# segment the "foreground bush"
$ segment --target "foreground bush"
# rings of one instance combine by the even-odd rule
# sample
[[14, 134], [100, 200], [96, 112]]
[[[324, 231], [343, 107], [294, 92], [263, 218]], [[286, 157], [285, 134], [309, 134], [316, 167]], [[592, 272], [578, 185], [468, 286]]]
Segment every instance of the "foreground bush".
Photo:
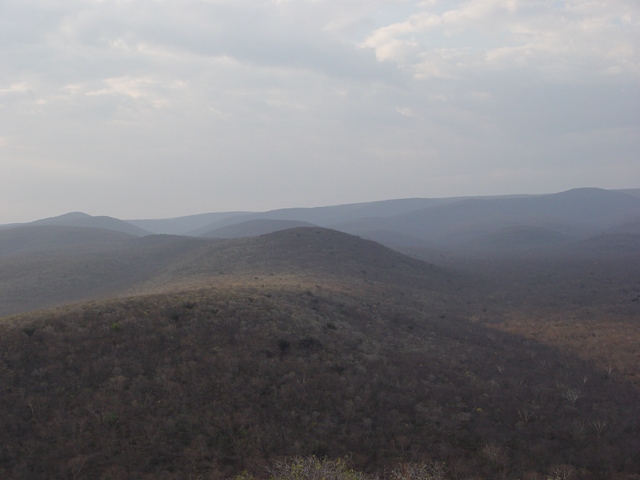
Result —
[[[341, 458], [336, 460], [320, 459], [314, 456], [297, 457], [289, 461], [276, 462], [268, 471], [270, 480], [378, 480], [378, 476], [368, 475], [348, 468], [346, 459]], [[407, 463], [399, 466], [384, 476], [392, 480], [445, 480], [443, 465], [437, 463]], [[252, 476], [245, 473], [234, 478], [234, 480], [255, 480]]]
[[[341, 458], [334, 460], [312, 456], [300, 456], [287, 461], [279, 461], [267, 470], [269, 480], [444, 480], [460, 477], [448, 475], [444, 464], [436, 462], [403, 463], [382, 475], [370, 475], [350, 469], [347, 464], [347, 458]], [[551, 469], [550, 475], [540, 476], [535, 474], [527, 477], [543, 480], [569, 480], [575, 477], [575, 469], [568, 465], [562, 465]], [[252, 474], [245, 473], [235, 476], [232, 480], [257, 480]], [[473, 476], [469, 477], [464, 476], [465, 480], [475, 480], [482, 477]]]

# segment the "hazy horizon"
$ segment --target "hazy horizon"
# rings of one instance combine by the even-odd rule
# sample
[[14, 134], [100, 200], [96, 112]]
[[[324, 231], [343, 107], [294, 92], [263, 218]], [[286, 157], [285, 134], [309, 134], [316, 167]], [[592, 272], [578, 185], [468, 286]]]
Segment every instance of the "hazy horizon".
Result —
[[442, 0], [311, 1], [249, 0], [87, 2], [80, 1], [10, 0], [2, 3], [0, 46], [0, 224], [31, 221], [75, 211], [127, 219], [170, 218], [207, 212], [252, 211], [357, 203], [391, 199], [553, 193], [580, 187], [612, 189], [636, 188], [640, 172], [640, 4], [629, 0], [594, 1]]
[[[0, 226], [6, 225], [27, 223], [50, 218], [55, 218], [70, 214], [83, 214], [95, 217], [111, 217], [126, 221], [167, 220], [219, 213], [236, 213], [240, 214], [245, 213], [266, 213], [272, 211], [295, 209], [302, 209], [327, 208], [363, 204], [389, 202], [416, 199], [424, 199], [475, 198], [521, 197], [543, 195], [551, 195], [566, 192], [571, 190], [590, 189], [602, 189], [599, 187], [577, 187], [565, 190], [548, 192], [536, 193], [527, 192], [521, 193], [496, 194], [482, 195], [463, 195], [436, 197], [413, 197], [393, 198], [356, 202], [332, 203], [321, 205], [291, 205], [259, 210], [210, 210], [204, 211], [188, 212], [183, 215], [163, 216], [161, 214], [145, 217], [134, 218], [125, 216], [121, 217], [107, 213], [95, 213], [77, 208], [72, 210], [57, 213], [39, 217], [8, 222], [1, 222]], [[619, 191], [640, 190], [640, 187], [629, 187], [631, 188], [609, 189], [603, 189], [601, 190]]]

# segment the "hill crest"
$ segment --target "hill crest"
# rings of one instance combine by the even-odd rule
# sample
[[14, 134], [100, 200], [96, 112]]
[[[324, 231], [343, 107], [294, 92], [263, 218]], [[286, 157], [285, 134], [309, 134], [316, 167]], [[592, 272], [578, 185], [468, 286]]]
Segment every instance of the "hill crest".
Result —
[[121, 232], [137, 236], [142, 236], [150, 234], [150, 232], [119, 219], [107, 216], [93, 216], [80, 212], [72, 212], [66, 214], [34, 221], [23, 225], [40, 226], [54, 226], [83, 227], [96, 228]]

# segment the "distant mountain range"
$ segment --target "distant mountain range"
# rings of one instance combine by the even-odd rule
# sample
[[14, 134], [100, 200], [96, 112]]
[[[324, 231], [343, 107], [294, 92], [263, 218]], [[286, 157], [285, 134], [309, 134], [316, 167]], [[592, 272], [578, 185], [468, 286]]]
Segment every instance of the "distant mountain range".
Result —
[[[203, 285], [220, 275], [267, 275], [274, 272], [303, 271], [312, 276], [320, 271], [333, 276], [350, 269], [349, 276], [372, 280], [391, 274], [391, 270], [374, 275], [374, 257], [389, 255], [372, 247], [353, 250], [351, 244], [367, 239], [412, 256], [443, 265], [453, 258], [571, 258], [637, 257], [640, 247], [640, 190], [618, 191], [584, 188], [551, 195], [396, 200], [326, 207], [285, 209], [266, 212], [228, 212], [204, 214], [171, 219], [125, 221], [110, 217], [73, 213], [28, 223], [0, 226], [0, 315], [87, 299]], [[351, 256], [366, 250], [372, 254], [358, 267]], [[306, 232], [326, 232], [320, 237]], [[299, 251], [302, 245], [307, 245], [308, 251]]]
[[124, 221], [112, 217], [104, 216], [91, 216], [87, 214], [79, 212], [72, 212], [56, 217], [48, 218], [32, 222], [27, 225], [36, 226], [56, 226], [79, 227], [96, 228], [126, 233], [140, 236], [149, 234], [150, 232]]
[[124, 220], [104, 216], [96, 217], [77, 212], [24, 224], [2, 225], [0, 231], [30, 226], [51, 226], [101, 229], [139, 236], [154, 234], [166, 234], [213, 238], [233, 238], [250, 237], [301, 226], [321, 226], [371, 239], [393, 248], [425, 247], [459, 251], [498, 252], [531, 250], [552, 248], [600, 235], [640, 234], [640, 189], [608, 190], [593, 188], [581, 188], [555, 194], [510, 196], [403, 199], [311, 208], [291, 208], [260, 212], [216, 212], [168, 219]]

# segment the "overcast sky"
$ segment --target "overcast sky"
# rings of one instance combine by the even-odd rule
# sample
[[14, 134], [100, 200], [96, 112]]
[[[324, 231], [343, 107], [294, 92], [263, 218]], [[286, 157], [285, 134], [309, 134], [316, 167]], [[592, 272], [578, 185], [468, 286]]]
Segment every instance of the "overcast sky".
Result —
[[32, 220], [76, 210], [128, 219], [169, 217], [210, 211], [263, 210], [292, 206], [315, 206], [395, 198], [554, 192], [582, 186], [613, 188], [640, 187], [640, 8], [639, 0], [425, 0], [0, 0], [0, 223]]

